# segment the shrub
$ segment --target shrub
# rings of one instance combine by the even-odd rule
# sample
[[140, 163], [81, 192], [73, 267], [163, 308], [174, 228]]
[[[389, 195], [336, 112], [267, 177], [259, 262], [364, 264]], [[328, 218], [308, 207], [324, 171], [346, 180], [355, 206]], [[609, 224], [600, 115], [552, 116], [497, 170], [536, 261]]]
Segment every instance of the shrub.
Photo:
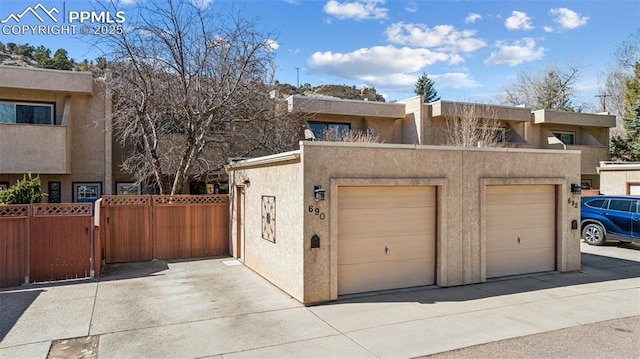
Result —
[[16, 182], [16, 184], [6, 190], [0, 190], [0, 204], [10, 205], [13, 204], [21, 204], [40, 203], [46, 194], [42, 192], [41, 181], [38, 175], [34, 179], [29, 172], [27, 179], [27, 175], [24, 175], [23, 179]]

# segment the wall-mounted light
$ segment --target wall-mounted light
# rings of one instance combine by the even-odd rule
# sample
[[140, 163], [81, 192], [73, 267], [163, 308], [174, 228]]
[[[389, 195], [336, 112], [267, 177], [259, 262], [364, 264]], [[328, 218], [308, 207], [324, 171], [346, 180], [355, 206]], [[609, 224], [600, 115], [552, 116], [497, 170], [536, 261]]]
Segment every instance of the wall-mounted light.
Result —
[[576, 184], [571, 184], [571, 190], [572, 194], [578, 195], [582, 193], [581, 192], [582, 190], [580, 185]]
[[325, 190], [320, 186], [314, 186], [314, 196], [316, 201], [324, 201], [325, 199]]
[[243, 182], [243, 184], [247, 185], [251, 185], [249, 184], [251, 183], [249, 179], [245, 179]]

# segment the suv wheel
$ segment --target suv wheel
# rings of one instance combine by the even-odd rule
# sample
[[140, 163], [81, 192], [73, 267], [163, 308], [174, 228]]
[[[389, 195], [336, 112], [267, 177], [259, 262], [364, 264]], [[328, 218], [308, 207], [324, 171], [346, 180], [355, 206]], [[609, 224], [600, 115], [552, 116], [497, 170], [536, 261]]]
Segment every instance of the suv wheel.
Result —
[[582, 235], [585, 241], [590, 245], [602, 245], [605, 241], [605, 234], [603, 229], [600, 225], [591, 223], [585, 226], [582, 231]]

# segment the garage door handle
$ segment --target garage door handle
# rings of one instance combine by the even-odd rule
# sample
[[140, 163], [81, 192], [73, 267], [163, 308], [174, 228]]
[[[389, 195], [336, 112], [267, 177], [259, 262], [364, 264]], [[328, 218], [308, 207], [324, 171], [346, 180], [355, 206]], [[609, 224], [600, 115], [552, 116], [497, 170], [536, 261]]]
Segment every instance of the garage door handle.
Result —
[[389, 254], [389, 249], [386, 245], [385, 248], [385, 254], [389, 255], [387, 254]]
[[517, 240], [518, 244], [522, 243], [521, 242], [521, 239], [518, 235]]

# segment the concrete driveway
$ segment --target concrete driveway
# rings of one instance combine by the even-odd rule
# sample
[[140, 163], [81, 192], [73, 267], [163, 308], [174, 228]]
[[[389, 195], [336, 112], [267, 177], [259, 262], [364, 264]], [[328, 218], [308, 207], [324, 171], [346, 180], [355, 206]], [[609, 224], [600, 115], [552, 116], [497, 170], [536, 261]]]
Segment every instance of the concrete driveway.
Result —
[[583, 244], [582, 271], [570, 273], [548, 273], [515, 277], [479, 284], [448, 288], [423, 288], [344, 298], [336, 302], [307, 308], [237, 261], [227, 258], [168, 263], [162, 261], [109, 265], [99, 281], [75, 281], [4, 289], [0, 291], [0, 358], [95, 357], [110, 358], [406, 358], [443, 352], [475, 345], [640, 315], [640, 246], [621, 246], [590, 247]]

